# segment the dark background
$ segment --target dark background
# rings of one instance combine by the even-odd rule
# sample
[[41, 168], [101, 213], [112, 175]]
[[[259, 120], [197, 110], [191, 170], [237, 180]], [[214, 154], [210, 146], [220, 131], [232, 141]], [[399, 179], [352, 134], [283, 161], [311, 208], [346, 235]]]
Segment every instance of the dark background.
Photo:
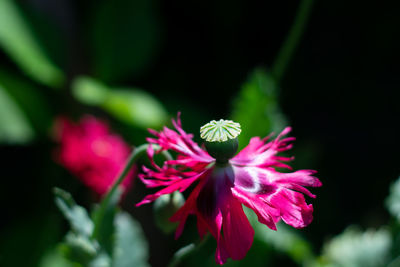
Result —
[[[299, 159], [293, 162], [294, 169], [305, 168], [316, 169], [323, 184], [322, 188], [313, 190], [319, 197], [312, 201], [315, 210], [313, 223], [302, 232], [312, 241], [314, 250], [318, 252], [326, 239], [341, 232], [349, 224], [358, 224], [364, 227], [378, 227], [388, 222], [389, 216], [384, 207], [384, 200], [388, 193], [388, 186], [400, 175], [398, 138], [400, 77], [398, 68], [400, 43], [399, 34], [400, 19], [398, 6], [392, 1], [316, 1], [301, 41], [280, 84], [280, 105], [294, 129], [293, 135], [297, 138], [293, 154]], [[114, 85], [126, 85], [144, 88], [161, 100], [171, 114], [182, 111], [183, 124], [187, 131], [196, 133], [199, 126], [212, 119], [224, 118], [230, 114], [232, 101], [237, 95], [241, 85], [255, 67], [270, 68], [294, 19], [298, 1], [151, 1], [138, 3], [138, 10], [151, 10], [154, 25], [143, 30], [155, 29], [157, 41], [153, 48], [151, 60], [136, 70], [119, 77], [94, 68], [94, 60], [96, 52], [90, 45], [94, 31], [92, 26], [102, 7], [97, 1], [71, 1], [31, 0], [17, 2], [32, 23], [32, 28], [38, 36], [53, 36], [41, 40], [57, 63], [72, 77], [78, 74], [88, 74]], [[31, 145], [21, 146], [1, 145], [2, 185], [0, 189], [0, 198], [2, 204], [0, 242], [3, 260], [14, 257], [17, 266], [27, 260], [34, 264], [45, 249], [60, 241], [66, 230], [66, 224], [53, 204], [51, 188], [56, 185], [71, 191], [79, 203], [88, 205], [93, 196], [64, 170], [53, 162], [51, 155], [55, 145], [45, 137]], [[180, 243], [172, 243], [172, 236], [166, 236], [152, 226], [151, 207], [133, 208], [134, 204], [127, 201], [125, 205], [142, 224], [150, 243], [151, 264], [162, 267]], [[69, 84], [62, 96], [51, 91], [44, 93], [55, 114], [62, 113], [74, 116], [87, 112], [103, 114], [78, 105], [68, 92]], [[123, 9], [125, 1], [116, 1], [121, 4], [107, 10], [116, 21], [130, 16], [130, 9]], [[15, 72], [21, 71], [0, 51], [1, 65]], [[144, 195], [143, 186], [137, 181], [135, 190], [128, 200], [137, 201]], [[117, 29], [105, 22], [97, 32], [124, 30], [129, 36], [129, 28]], [[19, 258], [15, 252], [17, 248], [25, 252], [23, 259]], [[127, 36], [124, 45], [136, 47]], [[117, 59], [109, 68], [118, 68], [120, 63]], [[115, 125], [116, 129], [126, 129], [122, 125]]]

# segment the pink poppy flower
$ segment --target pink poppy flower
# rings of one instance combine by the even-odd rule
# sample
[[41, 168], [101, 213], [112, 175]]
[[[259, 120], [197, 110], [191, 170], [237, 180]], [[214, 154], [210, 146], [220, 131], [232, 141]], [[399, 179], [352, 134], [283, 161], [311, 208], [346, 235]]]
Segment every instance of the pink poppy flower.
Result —
[[[130, 154], [131, 149], [124, 141], [121, 137], [110, 132], [108, 125], [106, 123], [91, 116], [84, 116], [77, 125], [66, 118], [61, 118], [57, 119], [55, 127], [56, 137], [60, 144], [57, 155], [57, 161], [83, 182], [88, 187], [101, 196], [107, 193], [120, 172], [123, 168]], [[131, 170], [121, 185], [124, 191], [130, 188], [135, 170]]]
[[[186, 133], [182, 128], [179, 114], [177, 121], [172, 120], [176, 131], [170, 129], [166, 127], [160, 132], [149, 130], [156, 138], [147, 138], [149, 144], [155, 144], [161, 147], [157, 153], [163, 150], [172, 150], [178, 153], [177, 159], [166, 161], [162, 167], [157, 166], [153, 161], [154, 151], [151, 145], [147, 151], [153, 166], [153, 170], [144, 167], [144, 174], [139, 175], [140, 179], [149, 187], [165, 187], [159, 191], [151, 195], [146, 196], [138, 205], [151, 202], [162, 195], [171, 193], [177, 190], [181, 192], [194, 185], [193, 190], [182, 207], [172, 216], [171, 221], [179, 223], [176, 233], [176, 238], [180, 236], [187, 218], [190, 214], [197, 216], [198, 233], [202, 237], [209, 231], [217, 241], [217, 245], [215, 257], [218, 264], [224, 264], [229, 257], [235, 260], [243, 259], [253, 243], [254, 232], [242, 208], [242, 204], [252, 209], [258, 216], [258, 221], [276, 231], [276, 223], [281, 219], [286, 223], [296, 228], [301, 228], [310, 224], [313, 218], [313, 206], [305, 201], [304, 194], [314, 198], [316, 197], [303, 186], [317, 187], [322, 185], [318, 178], [311, 176], [316, 172], [312, 170], [303, 170], [282, 173], [277, 171], [275, 167], [291, 169], [285, 162], [294, 159], [287, 157], [277, 156], [278, 152], [286, 151], [293, 146], [289, 143], [296, 138], [290, 137], [283, 137], [291, 131], [289, 127], [283, 130], [276, 139], [254, 137], [244, 149], [225, 163], [221, 164], [202, 148], [192, 141], [193, 135]], [[214, 132], [213, 136], [219, 134]]]

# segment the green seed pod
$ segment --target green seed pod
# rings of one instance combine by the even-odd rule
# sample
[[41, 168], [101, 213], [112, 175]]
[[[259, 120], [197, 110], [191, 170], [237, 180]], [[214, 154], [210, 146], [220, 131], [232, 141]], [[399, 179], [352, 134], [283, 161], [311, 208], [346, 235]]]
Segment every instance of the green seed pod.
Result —
[[229, 120], [222, 120], [222, 119], [218, 121], [214, 120], [206, 124], [200, 128], [200, 134], [201, 138], [205, 140], [205, 146], [209, 154], [216, 159], [217, 163], [225, 164], [231, 158], [235, 155], [238, 147], [238, 141], [237, 137], [241, 132], [240, 124]]
[[176, 228], [178, 224], [169, 221], [170, 217], [184, 204], [185, 200], [183, 196], [179, 191], [175, 191], [174, 193], [160, 196], [154, 203], [153, 208], [154, 216], [156, 224], [160, 230], [167, 234], [172, 232]]

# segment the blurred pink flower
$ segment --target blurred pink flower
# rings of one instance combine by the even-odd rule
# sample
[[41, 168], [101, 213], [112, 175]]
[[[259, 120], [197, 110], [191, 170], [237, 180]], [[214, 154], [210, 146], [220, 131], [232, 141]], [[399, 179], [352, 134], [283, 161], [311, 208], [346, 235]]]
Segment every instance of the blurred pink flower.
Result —
[[179, 118], [173, 122], [176, 132], [166, 127], [160, 132], [149, 130], [157, 138], [148, 138], [149, 144], [156, 144], [161, 147], [160, 151], [170, 149], [178, 153], [177, 159], [166, 161], [163, 167], [158, 166], [153, 162], [154, 149], [149, 145], [148, 153], [153, 165], [154, 171], [144, 167], [144, 174], [139, 175], [140, 179], [149, 187], [165, 187], [154, 194], [146, 196], [137, 206], [153, 201], [162, 195], [171, 193], [177, 190], [183, 191], [196, 182], [197, 183], [183, 206], [172, 216], [171, 221], [180, 222], [176, 232], [176, 238], [180, 236], [183, 230], [186, 219], [191, 214], [197, 216], [197, 228], [201, 238], [209, 231], [217, 241], [216, 262], [223, 265], [229, 257], [237, 261], [244, 258], [253, 241], [254, 232], [242, 208], [242, 204], [252, 209], [258, 216], [258, 221], [276, 231], [276, 223], [281, 219], [286, 223], [296, 228], [301, 228], [310, 224], [313, 218], [313, 206], [306, 203], [303, 193], [315, 199], [315, 196], [303, 186], [317, 187], [322, 185], [318, 178], [311, 176], [316, 172], [311, 170], [301, 170], [293, 172], [283, 173], [276, 171], [275, 167], [292, 169], [281, 161], [290, 161], [292, 158], [277, 156], [278, 152], [286, 151], [292, 147], [290, 143], [294, 138], [283, 138], [291, 129], [287, 128], [274, 140], [267, 142], [269, 138], [261, 139], [257, 137], [252, 138], [247, 146], [228, 162], [227, 166], [218, 166], [209, 154], [192, 141], [193, 135], [184, 132]]
[[[131, 149], [127, 143], [119, 136], [110, 132], [108, 125], [104, 122], [92, 116], [87, 115], [82, 118], [79, 123], [75, 124], [68, 119], [61, 117], [57, 119], [55, 127], [56, 137], [60, 144], [57, 155], [57, 160], [67, 169], [76, 176], [87, 186], [101, 196], [107, 193], [109, 189], [122, 170], [130, 154]], [[129, 189], [133, 180], [135, 170], [131, 170], [121, 185], [124, 191]]]

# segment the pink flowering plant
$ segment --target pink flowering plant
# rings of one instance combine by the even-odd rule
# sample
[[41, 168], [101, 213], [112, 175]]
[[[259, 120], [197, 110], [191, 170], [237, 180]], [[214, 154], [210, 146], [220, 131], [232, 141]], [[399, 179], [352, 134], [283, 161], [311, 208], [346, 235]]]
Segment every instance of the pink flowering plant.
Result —
[[[257, 214], [259, 222], [276, 231], [276, 223], [282, 219], [287, 224], [296, 228], [302, 228], [310, 224], [313, 218], [313, 205], [307, 204], [303, 194], [313, 198], [316, 197], [304, 186], [317, 187], [322, 185], [320, 181], [312, 175], [316, 172], [312, 170], [300, 170], [292, 172], [279, 172], [276, 168], [292, 169], [284, 163], [294, 158], [276, 155], [292, 148], [293, 137], [284, 137], [291, 129], [286, 127], [275, 139], [254, 137], [243, 150], [236, 154], [238, 145], [237, 136], [241, 133], [240, 124], [227, 120], [212, 121], [201, 128], [201, 136], [205, 142], [205, 150], [193, 141], [193, 135], [184, 132], [179, 118], [172, 121], [176, 131], [166, 127], [160, 132], [149, 130], [156, 137], [147, 139], [150, 145], [147, 150], [152, 163], [153, 170], [143, 166], [144, 174], [138, 175], [148, 187], [164, 187], [156, 193], [146, 196], [138, 205], [151, 202], [163, 195], [178, 191], [183, 192], [193, 185], [193, 189], [185, 203], [171, 218], [171, 222], [180, 222], [175, 234], [178, 238], [182, 233], [186, 221], [189, 215], [196, 215], [199, 235], [203, 238], [208, 232], [217, 240], [215, 259], [218, 264], [224, 264], [228, 258], [240, 260], [245, 257], [253, 242], [254, 231], [243, 210], [242, 204], [253, 210]], [[170, 150], [178, 153], [177, 158], [173, 160], [167, 160], [161, 168], [153, 162], [154, 153]], [[154, 151], [153, 145], [158, 145], [158, 149]]]

